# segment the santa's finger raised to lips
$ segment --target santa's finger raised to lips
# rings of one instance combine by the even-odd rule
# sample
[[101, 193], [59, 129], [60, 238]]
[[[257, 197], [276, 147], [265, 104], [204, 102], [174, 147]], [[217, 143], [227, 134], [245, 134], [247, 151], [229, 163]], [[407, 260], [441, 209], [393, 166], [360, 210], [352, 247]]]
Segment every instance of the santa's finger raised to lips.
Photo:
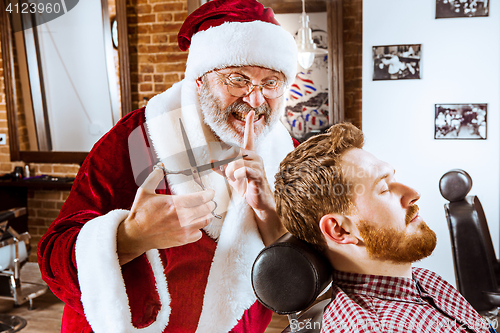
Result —
[[253, 123], [255, 115], [255, 111], [251, 111], [247, 114], [246, 119], [244, 137], [244, 139], [243, 148], [249, 150], [254, 150], [255, 133], [254, 132], [254, 123]]
[[234, 177], [228, 177], [228, 172], [233, 173], [235, 169], [248, 165], [245, 161], [260, 160], [260, 158], [254, 151], [255, 133], [253, 120], [255, 116], [255, 111], [251, 110], [246, 116], [245, 121], [245, 126], [243, 142], [243, 146], [237, 154], [235, 150], [234, 153], [231, 149], [230, 154], [221, 156], [221, 159], [227, 158], [231, 158], [235, 157], [239, 155], [244, 155], [243, 159], [239, 159], [226, 165], [220, 166], [220, 168], [213, 170], [221, 175], [230, 179], [234, 181]]
[[237, 192], [240, 196], [244, 197], [250, 206], [257, 210], [263, 210], [268, 209], [272, 206], [272, 193], [267, 182], [262, 158], [254, 151], [255, 147], [255, 139], [254, 124], [253, 120], [255, 116], [255, 111], [250, 111], [246, 117], [244, 140], [242, 152], [244, 158], [228, 164], [224, 171], [229, 183]]
[[[228, 180], [229, 184], [236, 190], [239, 195], [246, 197], [246, 193], [248, 185], [248, 177], [255, 174], [249, 164], [256, 156], [252, 154], [254, 156], [247, 156], [242, 160], [240, 160], [229, 163], [223, 171]], [[254, 149], [254, 127], [253, 120], [255, 116], [255, 111], [251, 110], [246, 116], [243, 145], [243, 151], [250, 151]]]
[[251, 110], [246, 116], [245, 121], [245, 126], [242, 151], [240, 149], [240, 154], [246, 155], [243, 159], [237, 160], [228, 164], [224, 166], [221, 166], [220, 170], [215, 170], [220, 174], [226, 177], [231, 181], [235, 181], [234, 173], [236, 170], [246, 166], [249, 166], [248, 161], [258, 160], [261, 161], [260, 157], [254, 152], [255, 133], [254, 129], [254, 125], [253, 121], [255, 116], [255, 111]]

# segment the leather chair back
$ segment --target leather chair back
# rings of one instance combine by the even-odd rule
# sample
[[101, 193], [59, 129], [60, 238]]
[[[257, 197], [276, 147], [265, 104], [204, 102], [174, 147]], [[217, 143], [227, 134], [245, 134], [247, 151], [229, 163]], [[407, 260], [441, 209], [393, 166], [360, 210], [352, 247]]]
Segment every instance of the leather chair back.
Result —
[[297, 313], [307, 308], [314, 303], [320, 293], [327, 288], [332, 279], [332, 268], [328, 260], [321, 254], [306, 243], [287, 233], [275, 242], [261, 251], [254, 263], [252, 270], [252, 283], [254, 291], [259, 301], [268, 308], [281, 315]]
[[481, 204], [477, 196], [467, 196], [472, 186], [472, 179], [464, 170], [456, 169], [445, 173], [440, 180], [439, 186], [442, 196], [450, 202], [444, 205], [450, 234], [457, 288], [459, 291], [478, 312], [482, 312], [490, 310], [499, 305], [492, 303], [485, 292], [497, 292], [498, 288], [495, 273], [495, 268], [498, 264], [485, 215]]

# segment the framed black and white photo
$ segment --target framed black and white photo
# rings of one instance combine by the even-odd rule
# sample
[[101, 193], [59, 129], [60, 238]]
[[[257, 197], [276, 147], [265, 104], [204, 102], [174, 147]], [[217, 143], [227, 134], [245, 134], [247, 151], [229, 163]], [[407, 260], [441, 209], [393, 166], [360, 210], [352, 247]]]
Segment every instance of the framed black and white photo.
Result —
[[393, 45], [373, 46], [373, 80], [387, 80], [410, 79], [420, 79], [421, 44], [411, 44], [407, 45]]
[[467, 17], [484, 17], [489, 15], [489, 0], [436, 0], [436, 18], [444, 18]]
[[434, 139], [487, 139], [487, 104], [435, 104], [435, 130]]

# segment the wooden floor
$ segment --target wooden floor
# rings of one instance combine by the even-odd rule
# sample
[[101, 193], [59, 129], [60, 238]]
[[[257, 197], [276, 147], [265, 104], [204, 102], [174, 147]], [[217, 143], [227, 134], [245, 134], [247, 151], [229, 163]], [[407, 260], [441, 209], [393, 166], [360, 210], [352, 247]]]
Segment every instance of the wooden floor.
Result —
[[27, 303], [18, 307], [14, 307], [13, 301], [5, 300], [0, 300], [0, 313], [15, 315], [24, 318], [27, 322], [26, 327], [19, 332], [25, 333], [55, 333], [60, 332], [63, 307], [63, 303], [58, 299], [49, 291], [47, 293], [35, 299], [33, 304], [35, 309], [29, 311]]
[[[24, 333], [55, 333], [60, 332], [61, 320], [63, 308], [63, 303], [58, 299], [49, 291], [47, 293], [34, 300], [34, 309], [29, 311], [27, 303], [19, 307], [14, 307], [13, 301], [4, 300], [0, 300], [0, 313], [3, 313], [15, 315], [23, 317], [27, 322], [27, 326], [19, 332]], [[281, 316], [274, 313], [270, 324], [264, 333], [280, 333], [288, 326], [288, 321], [287, 316]]]
[[[27, 326], [20, 331], [22, 333], [55, 333], [60, 332], [61, 321], [64, 304], [48, 290], [45, 294], [35, 298], [33, 304], [35, 309], [31, 310], [28, 309], [28, 303], [15, 307], [13, 301], [9, 300], [0, 299], [0, 313], [14, 315], [22, 317], [27, 321]], [[288, 317], [284, 316], [273, 314], [272, 321], [264, 333], [280, 333], [288, 326]], [[33, 282], [41, 282], [39, 276], [33, 276], [31, 270], [23, 268], [21, 275], [21, 279]]]
[[273, 313], [273, 316], [271, 322], [265, 332], [266, 333], [281, 333], [288, 325], [289, 324], [288, 317], [284, 315], [280, 315]]
[[[0, 300], [0, 313], [3, 313], [15, 315], [23, 317], [27, 322], [27, 326], [19, 332], [24, 333], [55, 333], [60, 332], [61, 319], [63, 308], [63, 303], [58, 299], [49, 291], [45, 294], [34, 300], [34, 309], [29, 311], [27, 303], [19, 307], [14, 307], [13, 302], [6, 300]], [[287, 316], [281, 316], [274, 313], [270, 324], [264, 333], [280, 333], [287, 327], [288, 323]]]
[[[27, 326], [19, 332], [26, 333], [53, 333], [60, 332], [62, 314], [64, 304], [48, 290], [46, 293], [38, 297], [33, 300], [33, 310], [28, 310], [28, 302], [20, 306], [15, 306], [13, 300], [0, 299], [0, 313], [14, 315], [22, 317], [27, 321]], [[28, 263], [21, 269], [21, 280], [36, 283], [44, 283], [41, 279], [38, 267], [36, 263]]]
[[[24, 333], [55, 333], [60, 332], [61, 320], [63, 308], [63, 303], [58, 299], [50, 292], [50, 291], [34, 300], [34, 310], [28, 310], [27, 304], [15, 308], [12, 301], [0, 300], [0, 313], [3, 313], [15, 315], [23, 317], [27, 322], [27, 326], [19, 332]], [[280, 333], [287, 327], [288, 323], [287, 317], [274, 314], [270, 324], [264, 333]]]

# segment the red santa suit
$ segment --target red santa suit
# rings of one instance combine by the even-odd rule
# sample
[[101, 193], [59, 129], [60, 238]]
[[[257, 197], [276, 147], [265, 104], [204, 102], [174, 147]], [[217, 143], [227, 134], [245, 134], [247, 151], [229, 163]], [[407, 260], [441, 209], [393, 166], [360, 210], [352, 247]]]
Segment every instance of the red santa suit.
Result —
[[[195, 80], [211, 69], [232, 66], [258, 65], [284, 72], [288, 81], [296, 75], [296, 50], [293, 38], [276, 24], [254, 19], [250, 21], [212, 24], [203, 31], [191, 31], [188, 35], [196, 33], [192, 38], [185, 79], [151, 100], [146, 108], [128, 114], [95, 145], [80, 169], [71, 192], [58, 217], [38, 244], [38, 256], [42, 275], [55, 295], [65, 302], [61, 332], [203, 332], [264, 332], [272, 313], [257, 302], [251, 286], [250, 275], [254, 259], [264, 246], [250, 206], [230, 188], [224, 178], [214, 172], [202, 174], [205, 187], [215, 189], [216, 213], [223, 216], [222, 220], [214, 219], [204, 230], [202, 238], [194, 243], [162, 250], [151, 250], [123, 266], [119, 265], [116, 241], [117, 227], [127, 218], [137, 190], [157, 162], [161, 161], [168, 170], [183, 170], [189, 168], [178, 120], [182, 119], [199, 165], [218, 160], [224, 149], [208, 126], [204, 124], [198, 98]], [[293, 147], [293, 142], [283, 125], [279, 122], [256, 144], [256, 151], [263, 160], [269, 184], [273, 190], [273, 179], [280, 162]], [[201, 7], [194, 22], [207, 20], [200, 13], [231, 9], [241, 13], [245, 7], [266, 13], [259, 3], [247, 0], [214, 0]], [[184, 175], [168, 175], [156, 192], [164, 194], [183, 194], [201, 191], [199, 185]], [[241, 40], [241, 33], [245, 34], [244, 42], [226, 44], [237, 33]], [[243, 44], [255, 45], [250, 53], [245, 54]], [[265, 31], [268, 38], [262, 38]]]

